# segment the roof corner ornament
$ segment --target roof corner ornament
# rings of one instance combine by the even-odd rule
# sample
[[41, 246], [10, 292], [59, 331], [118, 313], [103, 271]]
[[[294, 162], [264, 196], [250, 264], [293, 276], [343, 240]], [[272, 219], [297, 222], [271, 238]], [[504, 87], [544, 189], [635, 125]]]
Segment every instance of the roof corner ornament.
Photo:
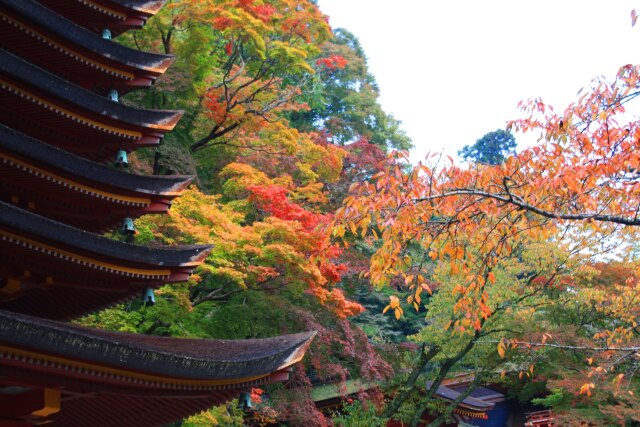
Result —
[[112, 34], [110, 30], [106, 28], [102, 30], [102, 38], [106, 40], [111, 40], [112, 38]]

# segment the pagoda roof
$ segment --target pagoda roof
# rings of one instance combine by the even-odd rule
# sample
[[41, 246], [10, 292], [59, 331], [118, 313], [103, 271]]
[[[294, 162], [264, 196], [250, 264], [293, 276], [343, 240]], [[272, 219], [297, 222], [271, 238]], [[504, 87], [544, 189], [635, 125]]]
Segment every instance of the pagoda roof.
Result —
[[133, 28], [140, 28], [145, 24], [146, 20], [157, 13], [167, 1], [164, 0], [50, 0], [37, 0], [42, 4], [82, 26], [98, 31], [108, 27], [114, 36]]
[[27, 208], [40, 215], [93, 232], [104, 232], [112, 230], [122, 224], [125, 218], [136, 218], [146, 214], [167, 212], [174, 198], [180, 195], [193, 180], [193, 176], [147, 176], [131, 174], [118, 169], [93, 162], [44, 143], [0, 124], [0, 200], [10, 201], [17, 206]]
[[[0, 310], [0, 419], [37, 425], [51, 422], [69, 427], [125, 425], [129, 427], [162, 426], [238, 397], [241, 392], [260, 385], [288, 380], [292, 365], [302, 359], [316, 332], [306, 332], [263, 339], [235, 340], [218, 340], [148, 336], [102, 330], [42, 319]], [[49, 403], [51, 410], [44, 414], [35, 412], [43, 407], [43, 396], [46, 391], [57, 395], [57, 403]]]
[[149, 83], [168, 68], [173, 60], [173, 56], [143, 52], [129, 48], [105, 39], [65, 18], [32, 0], [25, 0], [18, 2], [10, 0], [0, 0], [0, 18], [3, 22], [0, 43], [3, 48], [17, 53], [32, 62], [74, 81], [82, 81], [86, 87], [97, 82], [104, 84], [112, 79], [118, 82], [130, 80], [130, 84], [139, 85], [142, 83], [132, 81], [137, 77], [146, 77]]
[[166, 2], [166, 0], [98, 0], [98, 2], [107, 4], [110, 3], [117, 4], [121, 6], [129, 9], [138, 11], [150, 15], [155, 15], [163, 6]]
[[175, 110], [154, 110], [140, 109], [127, 106], [121, 103], [112, 101], [54, 75], [0, 48], [0, 72], [35, 89], [41, 94], [45, 94], [70, 104], [77, 108], [124, 123], [140, 127], [144, 127], [167, 131], [172, 130], [184, 112]]
[[127, 191], [148, 195], [156, 195], [168, 197], [177, 197], [192, 181], [195, 176], [171, 175], [173, 176], [139, 175], [129, 173], [98, 163], [86, 159], [40, 141], [6, 126], [0, 124], [0, 148], [28, 158], [49, 169], [59, 171], [110, 187], [120, 188]]
[[167, 132], [174, 128], [182, 115], [183, 111], [167, 110], [150, 110], [134, 108], [105, 98], [67, 81], [23, 60], [0, 48], [0, 122], [15, 129], [79, 155], [99, 161], [114, 159], [118, 150], [132, 151], [141, 147], [157, 145]]
[[0, 309], [59, 320], [70, 319], [141, 296], [146, 288], [157, 288], [165, 284], [186, 281], [192, 273], [193, 269], [203, 261], [210, 249], [211, 245], [188, 245], [165, 247], [140, 246], [109, 239], [35, 214], [0, 201], [0, 275], [4, 287], [0, 287]]
[[222, 340], [171, 338], [109, 331], [49, 320], [0, 310], [0, 345], [9, 346], [65, 358], [95, 363], [105, 366], [113, 366], [130, 371], [169, 378], [202, 381], [202, 386], [227, 384], [227, 380], [240, 381], [267, 375], [286, 368], [300, 360], [315, 333], [307, 332], [264, 339]]
[[[493, 409], [497, 401], [504, 398], [504, 395], [484, 387], [478, 387], [468, 396], [461, 401], [458, 405], [459, 407], [478, 412], [487, 412]], [[436, 391], [435, 396], [443, 400], [454, 402], [465, 390], [455, 389], [446, 385], [440, 385]], [[426, 388], [429, 389], [432, 385], [434, 381], [426, 381]]]
[[0, 202], [0, 226], [4, 226], [17, 233], [25, 233], [56, 244], [75, 248], [84, 252], [98, 255], [109, 258], [125, 260], [129, 263], [136, 263], [152, 266], [161, 266], [165, 268], [185, 266], [196, 266], [200, 264], [204, 256], [213, 247], [209, 245], [188, 245], [165, 247], [152, 247], [129, 244], [97, 235], [41, 216], [19, 208], [7, 203]]

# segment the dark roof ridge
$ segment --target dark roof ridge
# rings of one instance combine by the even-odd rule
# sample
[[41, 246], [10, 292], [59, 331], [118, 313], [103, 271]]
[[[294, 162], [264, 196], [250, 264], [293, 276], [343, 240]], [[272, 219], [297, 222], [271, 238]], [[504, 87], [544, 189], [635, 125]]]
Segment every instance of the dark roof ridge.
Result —
[[169, 176], [153, 176], [137, 175], [114, 169], [102, 164], [91, 161], [48, 144], [0, 124], [0, 147], [12, 152], [37, 161], [41, 165], [51, 166], [54, 170], [60, 170], [101, 184], [144, 194], [174, 196], [192, 182], [194, 176], [173, 175]]
[[108, 59], [125, 64], [131, 67], [162, 73], [170, 66], [174, 59], [174, 55], [165, 55], [145, 52], [129, 48], [109, 40], [105, 40], [101, 36], [78, 25], [33, 0], [22, 0], [17, 2], [13, 0], [0, 0], [3, 5], [26, 17], [61, 38], [67, 40]]
[[120, 368], [177, 378], [208, 380], [223, 379], [237, 379], [269, 374], [288, 367], [299, 360], [316, 333], [307, 332], [260, 339], [236, 340], [223, 340], [162, 337], [102, 330], [0, 310], [0, 343], [7, 345], [54, 354], [59, 357], [67, 357], [78, 360], [94, 362], [104, 365], [114, 365]]
[[36, 87], [39, 91], [96, 114], [136, 126], [156, 128], [170, 130], [177, 124], [184, 111], [170, 110], [150, 110], [133, 108], [108, 99], [69, 82], [17, 57], [3, 49], [0, 49], [0, 71], [14, 79], [22, 82], [28, 86]]
[[0, 202], [0, 226], [4, 226], [13, 232], [24, 233], [41, 238], [46, 243], [61, 244], [69, 248], [76, 248], [93, 254], [132, 263], [166, 267], [197, 266], [213, 245], [185, 245], [166, 247], [150, 247], [130, 244], [106, 238], [93, 233], [64, 224], [19, 208], [8, 203]]

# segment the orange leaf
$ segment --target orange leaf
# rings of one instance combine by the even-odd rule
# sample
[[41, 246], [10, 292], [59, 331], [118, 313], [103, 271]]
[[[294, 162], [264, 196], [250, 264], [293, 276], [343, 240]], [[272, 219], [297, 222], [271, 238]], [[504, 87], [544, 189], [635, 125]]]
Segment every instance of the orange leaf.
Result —
[[501, 358], [503, 358], [505, 357], [506, 349], [503, 340], [502, 340], [498, 343], [497, 348], [498, 354], [499, 354]]

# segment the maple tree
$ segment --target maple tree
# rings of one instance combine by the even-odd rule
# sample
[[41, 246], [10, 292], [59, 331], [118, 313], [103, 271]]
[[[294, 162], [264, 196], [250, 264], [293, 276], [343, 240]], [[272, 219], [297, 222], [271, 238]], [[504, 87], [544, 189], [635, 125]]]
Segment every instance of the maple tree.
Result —
[[[256, 131], [278, 119], [278, 112], [305, 107], [294, 100], [314, 72], [312, 58], [316, 56], [319, 44], [330, 36], [330, 28], [315, 4], [307, 1], [275, 0], [264, 2], [260, 1], [214, 0], [202, 2], [183, 2], [173, 6], [184, 8], [190, 23], [211, 26], [218, 31], [218, 38], [224, 42], [224, 47], [214, 52], [217, 62], [208, 78], [207, 86], [200, 92], [203, 108], [201, 120], [210, 125], [203, 125], [203, 133], [190, 147], [192, 151], [197, 151], [209, 145], [228, 142], [240, 127]], [[342, 66], [339, 62], [331, 62], [332, 66]]]
[[[637, 234], [640, 181], [637, 172], [640, 160], [636, 146], [640, 133], [637, 120], [624, 120], [625, 106], [640, 94], [639, 67], [624, 66], [613, 81], [598, 80], [561, 114], [537, 99], [521, 104], [526, 117], [511, 123], [511, 129], [522, 132], [540, 131], [540, 143], [508, 158], [501, 165], [476, 165], [460, 167], [437, 156], [428, 162], [409, 169], [406, 153], [395, 153], [374, 181], [356, 184], [339, 212], [334, 234], [341, 238], [349, 232], [382, 240], [371, 261], [369, 276], [375, 284], [384, 285], [397, 275], [404, 279], [407, 303], [418, 309], [422, 305], [432, 308], [430, 298], [423, 304], [424, 295], [432, 294], [427, 266], [433, 263], [447, 268], [447, 281], [456, 285], [447, 289], [451, 311], [446, 329], [455, 335], [471, 337], [468, 343], [473, 349], [498, 310], [490, 296], [497, 283], [497, 269], [514, 255], [514, 250], [536, 239], [576, 243], [572, 253], [603, 250], [631, 241]], [[631, 279], [615, 291], [616, 297], [610, 300], [600, 293], [601, 309], [616, 315], [607, 328], [591, 336], [587, 347], [596, 350], [638, 352], [634, 344], [637, 318], [633, 296], [637, 291], [638, 281]], [[500, 353], [527, 343], [504, 340], [497, 345]], [[401, 300], [392, 298], [388, 307], [398, 316], [403, 310]], [[433, 347], [425, 350], [425, 359], [430, 360], [441, 352]], [[567, 284], [559, 283], [559, 292], [568, 292]], [[590, 383], [577, 392], [588, 393]]]
[[[144, 50], [160, 51], [177, 55], [175, 63], [150, 91], [130, 95], [127, 99], [154, 108], [179, 108], [186, 111], [178, 127], [154, 154], [153, 173], [182, 172], [193, 173], [205, 163], [212, 167], [213, 176], [239, 153], [245, 155], [249, 152], [277, 155], [288, 153], [291, 142], [297, 136], [290, 133], [284, 113], [308, 108], [300, 95], [319, 71], [344, 67], [345, 59], [335, 55], [321, 58], [319, 45], [332, 34], [327, 19], [311, 1], [273, 0], [267, 1], [211, 0], [203, 1], [173, 0], [141, 31], [124, 35], [123, 42]], [[190, 155], [199, 152], [194, 162]], [[209, 153], [199, 154], [203, 151], [214, 151], [213, 156]]]

